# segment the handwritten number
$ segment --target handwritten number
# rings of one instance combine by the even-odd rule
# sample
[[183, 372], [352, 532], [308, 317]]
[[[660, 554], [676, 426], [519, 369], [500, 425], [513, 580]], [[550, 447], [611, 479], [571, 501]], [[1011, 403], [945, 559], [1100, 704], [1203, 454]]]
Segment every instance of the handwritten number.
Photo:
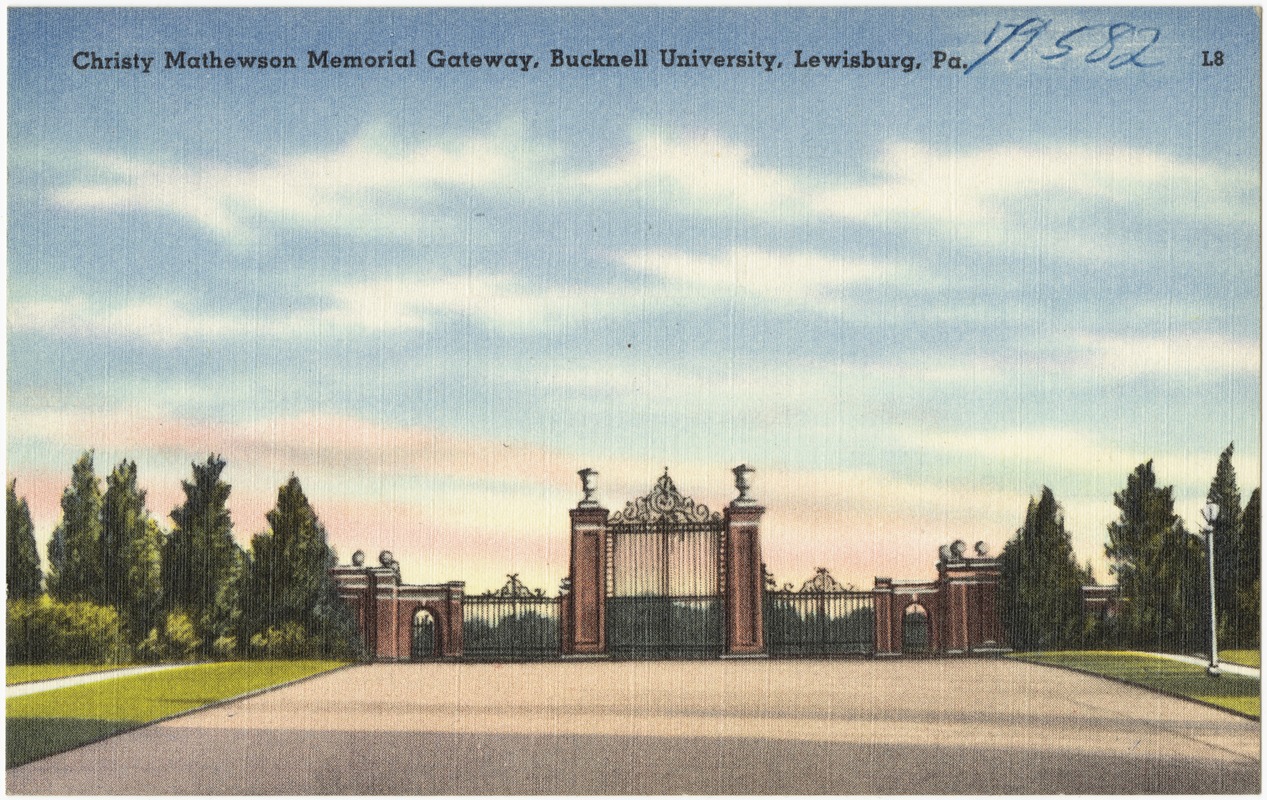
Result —
[[1064, 51], [1043, 56], [1043, 60], [1055, 60], [1066, 56], [1074, 50], [1073, 46], [1066, 41], [1090, 29], [1091, 26], [1081, 26], [1061, 36], [1053, 46]]
[[[1086, 46], [1097, 45], [1082, 58], [1086, 64], [1104, 63], [1111, 71], [1127, 65], [1144, 68], [1160, 66], [1162, 61], [1143, 61], [1142, 56], [1161, 39], [1161, 28], [1136, 28], [1132, 23], [1118, 22], [1104, 25], [1084, 25], [1065, 32], [1051, 46], [1049, 51], [1038, 56], [1041, 60], [1052, 61], [1064, 58], [1079, 48], [1075, 40], [1081, 35], [1085, 40], [1090, 32], [1103, 31], [1103, 40], [1089, 42]], [[997, 22], [982, 42], [987, 51], [966, 67], [963, 74], [967, 75], [1011, 45], [1015, 48], [1007, 57], [1008, 62], [1014, 62], [1031, 47], [1049, 28], [1053, 20], [1032, 17], [1018, 24]], [[1204, 54], [1206, 67], [1212, 65], [1208, 51]], [[1215, 54], [1216, 61], [1222, 62], [1220, 52]]]
[[1145, 63], [1138, 60], [1160, 37], [1161, 31], [1157, 28], [1141, 28], [1134, 31], [1138, 34], [1152, 33], [1152, 39], [1139, 49], [1133, 53], [1113, 59], [1109, 64], [1109, 69], [1116, 69], [1129, 64], [1137, 67], [1146, 68], [1156, 67], [1164, 63], [1159, 61], [1155, 62]]
[[[1115, 48], [1120, 31], [1127, 30], [1133, 31], [1134, 27], [1127, 23], [1115, 23], [1109, 27], [1107, 40], [1104, 44], [1087, 54], [1084, 60], [1088, 63], [1097, 63], [1104, 60], [1112, 55]], [[1103, 54], [1097, 55], [1103, 50]]]
[[[1018, 25], [1010, 24], [1005, 26], [998, 22], [984, 43], [986, 47], [994, 37], [999, 27], [1008, 27], [1012, 29], [1000, 42], [967, 67], [964, 71], [965, 76], [971, 73], [976, 67], [989, 59], [1015, 38], [1028, 33], [1030, 38], [1007, 60], [1014, 61], [1046, 28], [1051, 20], [1043, 20], [1036, 17], [1032, 17]], [[1032, 32], [1024, 30], [1031, 25], [1037, 26]]]
[[983, 42], [983, 46], [988, 47], [1001, 26], [1001, 23], [997, 22], [989, 34]]

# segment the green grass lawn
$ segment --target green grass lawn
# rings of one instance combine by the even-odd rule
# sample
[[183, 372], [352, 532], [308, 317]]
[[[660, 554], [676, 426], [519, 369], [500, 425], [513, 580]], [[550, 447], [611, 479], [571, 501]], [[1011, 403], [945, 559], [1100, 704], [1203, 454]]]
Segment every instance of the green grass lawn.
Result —
[[218, 701], [337, 668], [347, 662], [327, 661], [258, 661], [203, 664], [117, 678], [8, 699], [6, 703], [6, 768], [10, 768]]
[[42, 664], [38, 665], [10, 665], [5, 668], [6, 685], [12, 685], [22, 683], [67, 677], [120, 668], [127, 665], [54, 664], [53, 664]]
[[1257, 679], [1225, 673], [1216, 678], [1207, 675], [1204, 667], [1141, 653], [1125, 652], [1080, 651], [1014, 654], [1017, 659], [1065, 667], [1114, 678], [1136, 685], [1190, 698], [1259, 718], [1261, 714], [1260, 684]]
[[1232, 663], [1261, 669], [1261, 652], [1258, 650], [1222, 650], [1219, 654], [1220, 660]]

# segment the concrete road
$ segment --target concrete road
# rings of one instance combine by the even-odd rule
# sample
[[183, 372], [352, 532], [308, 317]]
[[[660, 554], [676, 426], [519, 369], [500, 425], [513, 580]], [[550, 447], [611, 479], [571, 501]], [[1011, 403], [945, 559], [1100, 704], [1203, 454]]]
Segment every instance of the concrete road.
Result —
[[23, 794], [620, 794], [1143, 793], [1258, 793], [1260, 782], [1260, 725], [1233, 715], [1089, 676], [1006, 660], [782, 661], [372, 665], [347, 669], [284, 689], [183, 717], [6, 772], [8, 792]]

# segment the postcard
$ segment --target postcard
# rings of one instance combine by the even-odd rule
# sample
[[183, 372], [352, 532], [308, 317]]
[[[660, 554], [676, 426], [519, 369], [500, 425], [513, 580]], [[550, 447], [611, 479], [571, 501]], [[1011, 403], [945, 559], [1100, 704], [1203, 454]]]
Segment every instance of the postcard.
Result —
[[1249, 7], [233, 8], [8, 8], [6, 789], [13, 794], [749, 794], [1256, 793], [1260, 790], [1261, 178], [1261, 9]]

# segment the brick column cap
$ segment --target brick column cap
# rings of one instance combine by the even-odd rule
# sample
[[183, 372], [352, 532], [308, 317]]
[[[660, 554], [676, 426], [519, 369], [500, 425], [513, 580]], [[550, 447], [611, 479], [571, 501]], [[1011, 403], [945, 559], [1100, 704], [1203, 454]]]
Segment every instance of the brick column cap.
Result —
[[732, 502], [725, 510], [727, 519], [741, 519], [744, 521], [754, 521], [759, 520], [766, 510], [766, 507], [756, 504], [737, 504]]
[[590, 507], [578, 507], [569, 510], [569, 514], [573, 522], [590, 523], [605, 523], [610, 515], [609, 510], [597, 505]]

